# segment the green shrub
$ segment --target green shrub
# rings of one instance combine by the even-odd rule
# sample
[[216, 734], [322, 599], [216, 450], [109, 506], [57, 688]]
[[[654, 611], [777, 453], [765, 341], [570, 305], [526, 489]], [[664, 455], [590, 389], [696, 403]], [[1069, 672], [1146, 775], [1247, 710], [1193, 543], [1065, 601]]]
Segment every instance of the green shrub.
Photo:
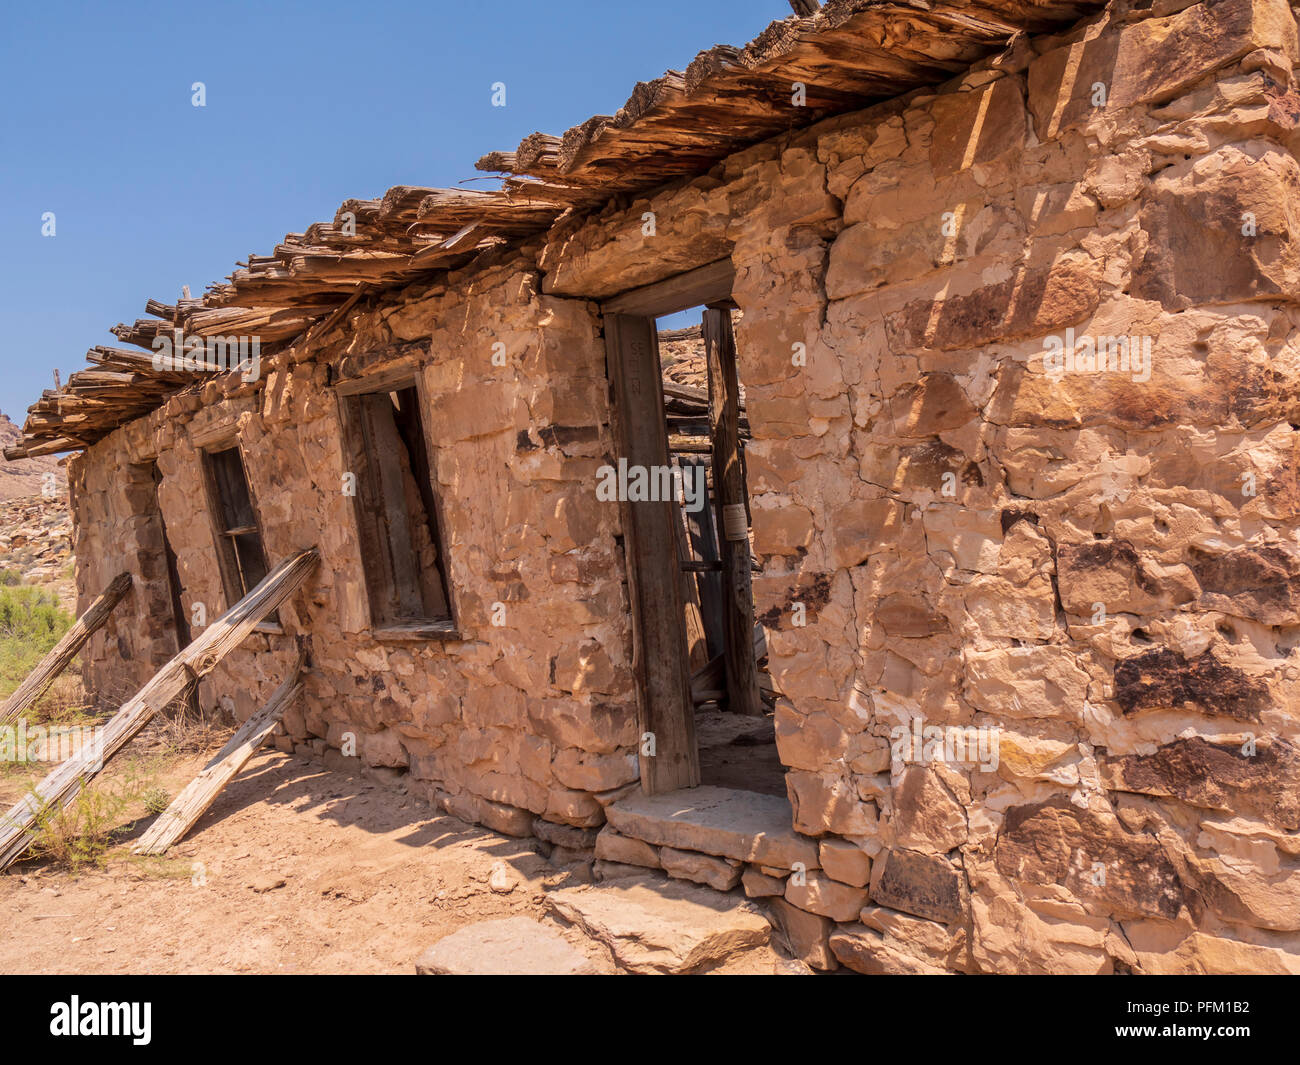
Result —
[[56, 803], [44, 803], [36, 813], [33, 824], [28, 827], [28, 834], [32, 837], [31, 852], [33, 856], [74, 872], [86, 865], [101, 866], [117, 832], [122, 815], [140, 795], [140, 783], [134, 777], [112, 785], [98, 782], [82, 791], [62, 808]]
[[145, 791], [142, 797], [143, 804], [147, 812], [155, 815], [163, 813], [171, 804], [171, 797], [166, 789], [154, 786]]
[[37, 587], [0, 583], [0, 693], [8, 696], [67, 631], [74, 621], [73, 616], [61, 608], [54, 594]]

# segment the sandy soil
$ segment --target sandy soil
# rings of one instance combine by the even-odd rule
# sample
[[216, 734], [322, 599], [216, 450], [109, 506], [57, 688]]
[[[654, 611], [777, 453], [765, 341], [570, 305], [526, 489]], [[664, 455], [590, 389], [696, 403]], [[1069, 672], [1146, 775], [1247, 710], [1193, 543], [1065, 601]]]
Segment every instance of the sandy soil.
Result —
[[[0, 973], [413, 973], [413, 961], [427, 946], [470, 922], [523, 914], [550, 922], [542, 903], [547, 891], [586, 881], [583, 867], [559, 868], [542, 856], [535, 841], [509, 839], [444, 815], [403, 793], [401, 786], [324, 769], [301, 759], [263, 750], [223, 793], [194, 830], [163, 860], [130, 857], [128, 844], [152, 819], [141, 815], [110, 854], [106, 868], [72, 874], [29, 859], [0, 876], [0, 907], [7, 916], [0, 937]], [[788, 964], [767, 948], [732, 959], [721, 972], [774, 973]], [[159, 780], [174, 795], [206, 760], [205, 754], [173, 759]], [[516, 885], [504, 895], [488, 887], [492, 869], [503, 861]], [[612, 970], [603, 952], [574, 929], [564, 929], [565, 937]], [[23, 789], [21, 780], [0, 780], [0, 798], [11, 803]]]

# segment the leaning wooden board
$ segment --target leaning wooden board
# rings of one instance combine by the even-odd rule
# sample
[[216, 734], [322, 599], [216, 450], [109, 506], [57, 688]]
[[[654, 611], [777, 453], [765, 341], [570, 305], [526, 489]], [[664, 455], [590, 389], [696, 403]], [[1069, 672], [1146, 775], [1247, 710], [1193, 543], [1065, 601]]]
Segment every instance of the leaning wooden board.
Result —
[[6, 868], [29, 848], [33, 838], [31, 828], [42, 811], [53, 806], [66, 807], [117, 752], [131, 740], [153, 716], [184, 691], [189, 684], [208, 674], [231, 650], [240, 645], [258, 623], [296, 590], [319, 562], [319, 552], [313, 546], [280, 563], [269, 575], [167, 664], [108, 721], [93, 748], [63, 762], [0, 820], [0, 870]]
[[222, 749], [186, 787], [131, 848], [135, 854], [160, 855], [185, 836], [209, 808], [223, 789], [242, 769], [270, 735], [288, 707], [303, 689], [299, 679], [306, 658], [301, 653], [294, 670], [263, 707], [246, 721]]

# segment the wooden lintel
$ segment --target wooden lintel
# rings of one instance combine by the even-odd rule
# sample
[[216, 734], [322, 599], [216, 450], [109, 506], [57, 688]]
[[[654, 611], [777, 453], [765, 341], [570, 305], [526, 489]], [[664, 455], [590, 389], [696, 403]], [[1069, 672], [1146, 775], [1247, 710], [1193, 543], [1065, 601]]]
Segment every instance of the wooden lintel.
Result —
[[602, 313], [641, 316], [655, 318], [702, 305], [730, 302], [735, 274], [734, 265], [730, 259], [724, 259], [666, 279], [637, 288], [613, 297], [602, 304]]

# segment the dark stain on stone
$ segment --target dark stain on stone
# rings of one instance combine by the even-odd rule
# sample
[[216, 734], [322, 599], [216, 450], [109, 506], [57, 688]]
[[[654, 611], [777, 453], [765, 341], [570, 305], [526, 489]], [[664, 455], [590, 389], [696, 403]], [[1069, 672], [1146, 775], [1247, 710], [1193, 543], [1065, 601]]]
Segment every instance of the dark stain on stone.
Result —
[[942, 482], [943, 474], [959, 472], [967, 461], [963, 452], [937, 439], [902, 449], [902, 457], [906, 467], [905, 483], [910, 486], [923, 486], [938, 489]]
[[592, 442], [599, 438], [600, 432], [598, 428], [590, 426], [561, 426], [551, 425], [538, 428], [537, 432], [544, 446], [556, 446], [562, 450], [568, 445]]
[[1165, 648], [1160, 648], [1119, 662], [1114, 675], [1115, 700], [1125, 715], [1151, 709], [1176, 709], [1190, 707], [1211, 714], [1254, 721], [1269, 704], [1269, 693], [1264, 684], [1220, 662], [1209, 649], [1189, 662], [1181, 653]]
[[878, 860], [880, 868], [872, 883], [871, 890], [872, 901], [917, 916], [945, 923], [961, 921], [965, 916], [966, 894], [962, 888], [962, 873], [944, 858], [901, 848], [885, 850]]
[[1176, 918], [1184, 901], [1184, 886], [1170, 858], [1155, 837], [1127, 833], [1118, 821], [1075, 806], [1063, 795], [1043, 802], [1009, 808], [995, 846], [995, 863], [999, 872], [1007, 878], [1039, 886], [1061, 885], [1082, 900], [1099, 900], [1112, 916]]
[[1281, 739], [1256, 740], [1251, 746], [1241, 742], [1212, 742], [1196, 736], [1176, 740], [1162, 746], [1152, 754], [1132, 754], [1114, 757], [1102, 756], [1103, 776], [1106, 788], [1135, 793], [1175, 798], [1190, 805], [1240, 814], [1249, 813], [1292, 832], [1300, 828], [1300, 757], [1292, 745]]
[[1294, 550], [1280, 545], [1242, 547], [1223, 554], [1210, 556], [1202, 555], [1192, 561], [1191, 567], [1202, 589], [1202, 604], [1206, 607], [1269, 625], [1293, 624], [1300, 620], [1300, 558]]
[[1102, 539], [1076, 544], [1062, 543], [1057, 548], [1058, 564], [1063, 574], [1067, 572], [1076, 573], [1089, 569], [1123, 568], [1132, 572], [1137, 586], [1152, 596], [1160, 596], [1162, 589], [1144, 569], [1137, 551], [1131, 543], [1125, 540]]
[[1269, 99], [1268, 120], [1286, 129], [1294, 129], [1300, 120], [1300, 96], [1293, 91], [1282, 91], [1280, 86], [1271, 85], [1264, 95]]
[[831, 591], [831, 577], [827, 574], [816, 574], [810, 582], [794, 586], [786, 596], [783, 604], [773, 607], [756, 619], [765, 626], [776, 629], [782, 628], [783, 619], [788, 620], [792, 615], [793, 603], [800, 602], [804, 604], [809, 620], [814, 616], [818, 610], [829, 602]]
[[923, 346], [945, 350], [983, 346], [1012, 340], [1082, 319], [1095, 310], [1100, 299], [1096, 279], [1071, 262], [1059, 266], [1017, 271], [1016, 276], [961, 296], [950, 296], [941, 303], [937, 323], [933, 300], [920, 300], [910, 303], [886, 323], [889, 334], [902, 346]]
[[950, 632], [949, 621], [921, 596], [914, 596], [900, 593], [886, 597], [877, 604], [874, 613], [875, 618], [890, 636], [920, 638]]

